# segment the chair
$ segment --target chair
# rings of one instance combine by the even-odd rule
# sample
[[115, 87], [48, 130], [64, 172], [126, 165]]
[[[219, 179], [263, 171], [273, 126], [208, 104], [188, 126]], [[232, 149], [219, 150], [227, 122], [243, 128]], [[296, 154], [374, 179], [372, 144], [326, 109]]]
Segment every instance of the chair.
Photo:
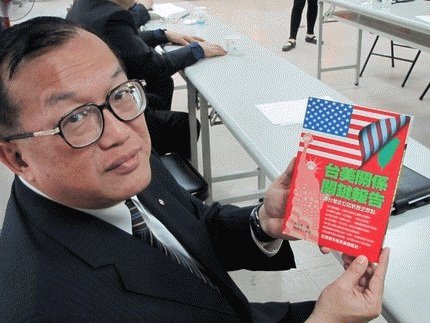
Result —
[[[401, 87], [404, 87], [417, 61], [421, 53], [421, 50], [417, 50], [415, 57], [413, 60], [405, 58], [395, 56], [394, 50], [394, 46], [406, 48], [413, 49], [412, 47], [405, 45], [394, 43], [391, 39], [390, 43], [391, 51], [391, 55], [387, 55], [376, 53], [374, 51], [376, 45], [379, 39], [379, 35], [377, 35], [373, 44], [366, 59], [362, 69], [359, 76], [361, 77], [364, 71], [371, 56], [372, 55], [389, 58], [391, 59], [391, 66], [394, 67], [395, 60], [399, 60], [408, 62], [412, 63], [402, 83]], [[430, 82], [429, 84], [422, 94], [419, 99], [422, 100], [424, 97], [430, 86]]]
[[178, 183], [181, 186], [193, 195], [203, 201], [207, 199], [209, 194], [208, 187], [208, 183], [201, 175], [192, 165], [189, 161], [179, 155], [175, 153], [168, 153], [160, 157], [163, 163]]
[[430, 81], [426, 88], [423, 92], [419, 98], [420, 100], [424, 100], [423, 99], [430, 87]]

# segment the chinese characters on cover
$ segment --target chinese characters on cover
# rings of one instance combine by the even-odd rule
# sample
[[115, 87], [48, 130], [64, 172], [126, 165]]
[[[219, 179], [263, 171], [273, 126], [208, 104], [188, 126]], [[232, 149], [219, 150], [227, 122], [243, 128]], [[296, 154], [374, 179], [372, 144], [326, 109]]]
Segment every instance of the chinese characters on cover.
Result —
[[353, 256], [366, 255], [370, 261], [377, 262], [382, 245], [391, 210], [412, 119], [410, 116], [378, 109], [357, 106], [315, 98], [309, 98], [301, 135], [290, 195], [287, 204], [283, 232], [292, 236], [310, 241]]

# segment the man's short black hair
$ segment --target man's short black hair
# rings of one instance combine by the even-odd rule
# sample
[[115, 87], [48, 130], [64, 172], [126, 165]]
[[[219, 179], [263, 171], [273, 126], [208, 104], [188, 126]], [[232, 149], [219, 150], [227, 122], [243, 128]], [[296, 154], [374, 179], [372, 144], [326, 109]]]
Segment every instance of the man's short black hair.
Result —
[[18, 128], [18, 111], [20, 107], [12, 100], [6, 89], [5, 81], [12, 79], [17, 68], [25, 60], [30, 60], [40, 56], [54, 48], [58, 48], [76, 36], [80, 28], [77, 24], [61, 18], [53, 17], [38, 17], [13, 26], [0, 33], [0, 137], [7, 136]]

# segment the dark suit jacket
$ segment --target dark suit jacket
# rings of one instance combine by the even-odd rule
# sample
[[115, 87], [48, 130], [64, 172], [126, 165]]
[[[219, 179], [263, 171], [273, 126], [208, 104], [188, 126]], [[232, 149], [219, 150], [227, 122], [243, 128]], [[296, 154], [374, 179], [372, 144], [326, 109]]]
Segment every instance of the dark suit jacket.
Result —
[[288, 310], [288, 304], [249, 304], [245, 297], [229, 277], [226, 271], [247, 268], [253, 270], [275, 270], [288, 269], [295, 266], [292, 251], [286, 241], [277, 255], [269, 258], [257, 248], [250, 234], [249, 219], [251, 208], [238, 208], [218, 205], [206, 206], [180, 188], [156, 156], [152, 156], [151, 163], [153, 178], [150, 185], [137, 198], [156, 216], [202, 266], [211, 280], [220, 289], [219, 294], [183, 267], [151, 246], [112, 225], [94, 217], [48, 200], [29, 189], [17, 178], [14, 182], [0, 240], [0, 322], [11, 322], [188, 322], [277, 322]]
[[150, 21], [151, 17], [150, 14], [144, 5], [139, 3], [137, 3], [128, 11], [132, 14], [135, 24], [138, 28], [145, 25], [146, 23]]
[[190, 65], [194, 64], [197, 60], [188, 46], [160, 55], [152, 48], [158, 45], [168, 42], [167, 38], [161, 39], [155, 36], [156, 31], [150, 31], [138, 32], [135, 22], [131, 13], [118, 5], [107, 0], [78, 0], [72, 7], [67, 15], [66, 19], [79, 23], [83, 27], [92, 31], [107, 42], [110, 46], [116, 50], [124, 64], [129, 78], [138, 79], [143, 79], [147, 82], [170, 76]]

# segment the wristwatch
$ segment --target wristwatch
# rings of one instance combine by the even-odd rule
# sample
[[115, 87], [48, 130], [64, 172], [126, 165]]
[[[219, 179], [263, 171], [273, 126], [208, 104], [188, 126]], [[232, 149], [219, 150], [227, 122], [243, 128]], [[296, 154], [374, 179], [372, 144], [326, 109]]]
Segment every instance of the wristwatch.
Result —
[[270, 242], [276, 240], [276, 239], [265, 233], [261, 226], [259, 215], [258, 213], [260, 209], [263, 204], [260, 204], [253, 209], [250, 216], [250, 222], [251, 228], [254, 234], [258, 241], [263, 242]]

